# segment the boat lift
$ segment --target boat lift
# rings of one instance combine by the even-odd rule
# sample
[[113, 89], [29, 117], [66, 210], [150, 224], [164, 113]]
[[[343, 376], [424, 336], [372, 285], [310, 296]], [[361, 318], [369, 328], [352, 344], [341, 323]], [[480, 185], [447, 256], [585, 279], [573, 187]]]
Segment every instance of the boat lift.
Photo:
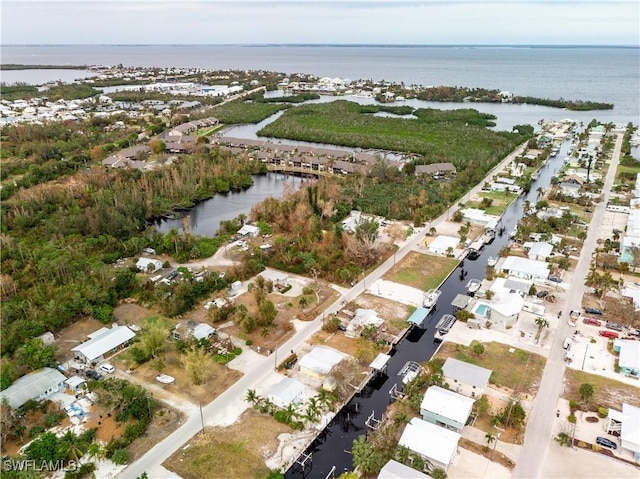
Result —
[[368, 428], [372, 430], [376, 430], [382, 425], [383, 419], [379, 420], [375, 418], [375, 411], [372, 411], [371, 415], [369, 416], [365, 422], [365, 424]]

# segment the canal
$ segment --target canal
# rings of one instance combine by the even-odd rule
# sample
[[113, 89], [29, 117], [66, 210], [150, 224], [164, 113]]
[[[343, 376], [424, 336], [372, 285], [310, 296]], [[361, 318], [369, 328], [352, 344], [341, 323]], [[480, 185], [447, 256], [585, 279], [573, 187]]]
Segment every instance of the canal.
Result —
[[311, 454], [310, 466], [303, 470], [299, 465], [295, 464], [286, 472], [286, 479], [337, 477], [344, 472], [353, 470], [351, 451], [353, 441], [368, 431], [365, 422], [373, 411], [375, 419], [380, 419], [391, 401], [389, 391], [395, 384], [402, 385], [401, 378], [397, 374], [407, 361], [425, 362], [431, 359], [440, 343], [434, 342], [435, 325], [443, 314], [450, 314], [454, 311], [451, 303], [457, 294], [466, 293], [465, 287], [470, 278], [484, 279], [489, 256], [497, 257], [501, 248], [510, 242], [509, 233], [518, 222], [522, 215], [524, 201], [529, 200], [533, 205], [538, 201], [537, 188], [548, 187], [552, 177], [556, 174], [564, 159], [569, 148], [569, 143], [565, 141], [556, 157], [550, 158], [548, 163], [541, 169], [538, 180], [534, 181], [530, 192], [514, 201], [503, 215], [501, 223], [503, 234], [498, 234], [492, 243], [485, 246], [476, 260], [465, 259], [440, 287], [442, 293], [438, 301], [436, 310], [429, 316], [424, 329], [413, 328], [393, 349], [386, 373], [374, 379], [341, 410], [304, 453]]

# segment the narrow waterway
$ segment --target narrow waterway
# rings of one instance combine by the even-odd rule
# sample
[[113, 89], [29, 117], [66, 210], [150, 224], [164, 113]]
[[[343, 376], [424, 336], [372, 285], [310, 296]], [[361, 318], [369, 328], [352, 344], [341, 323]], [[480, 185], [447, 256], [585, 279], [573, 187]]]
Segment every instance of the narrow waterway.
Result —
[[407, 361], [425, 362], [431, 359], [440, 343], [434, 342], [435, 325], [443, 314], [451, 314], [453, 310], [451, 303], [457, 294], [466, 293], [465, 284], [472, 278], [484, 279], [488, 258], [492, 256], [497, 257], [501, 248], [510, 241], [508, 234], [521, 218], [524, 201], [529, 200], [533, 205], [537, 200], [537, 188], [548, 187], [552, 177], [556, 174], [564, 159], [569, 148], [569, 143], [565, 142], [556, 157], [550, 159], [546, 166], [541, 169], [539, 179], [533, 183], [530, 193], [515, 200], [502, 217], [501, 225], [504, 229], [504, 235], [497, 235], [494, 241], [483, 248], [479, 257], [474, 262], [466, 258], [440, 287], [442, 292], [435, 310], [430, 316], [424, 329], [414, 328], [399, 342], [391, 353], [392, 356], [388, 364], [387, 374], [373, 380], [342, 409], [304, 453], [312, 455], [311, 466], [303, 470], [299, 465], [295, 464], [286, 472], [286, 479], [338, 477], [342, 473], [353, 469], [351, 451], [353, 442], [359, 436], [367, 433], [365, 422], [373, 412], [375, 418], [380, 419], [391, 401], [389, 393], [394, 384], [403, 385], [398, 373]]

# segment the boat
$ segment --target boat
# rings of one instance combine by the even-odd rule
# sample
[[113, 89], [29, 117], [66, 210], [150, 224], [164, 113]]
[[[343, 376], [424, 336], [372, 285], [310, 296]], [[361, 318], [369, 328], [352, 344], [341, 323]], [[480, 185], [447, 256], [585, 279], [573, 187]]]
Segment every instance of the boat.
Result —
[[422, 372], [422, 368], [418, 362], [412, 361], [407, 361], [403, 367], [402, 367], [398, 373], [399, 376], [402, 376], [402, 381], [404, 385], [410, 382], [414, 379]]
[[534, 181], [538, 180], [539, 179], [539, 175], [537, 172], [531, 175], [531, 180]]
[[488, 266], [493, 267], [497, 264], [498, 259], [496, 257], [490, 256], [487, 262]]
[[518, 230], [517, 225], [510, 231], [509, 236], [510, 238], [514, 238], [517, 234]]
[[456, 321], [455, 316], [449, 314], [445, 314], [439, 321], [436, 326], [436, 331], [434, 339], [437, 340], [442, 341], [444, 337], [450, 330]]
[[435, 306], [441, 294], [440, 290], [433, 289], [428, 291], [424, 294], [423, 307], [430, 310]]
[[571, 310], [569, 318], [568, 323], [571, 327], [575, 327], [580, 317], [580, 313], [579, 311]]
[[480, 289], [482, 282], [481, 280], [477, 279], [471, 279], [466, 285], [467, 292], [469, 295], [473, 295]]
[[171, 376], [163, 374], [160, 374], [156, 376], [156, 380], [161, 383], [166, 384], [172, 384], [175, 380], [175, 378]]

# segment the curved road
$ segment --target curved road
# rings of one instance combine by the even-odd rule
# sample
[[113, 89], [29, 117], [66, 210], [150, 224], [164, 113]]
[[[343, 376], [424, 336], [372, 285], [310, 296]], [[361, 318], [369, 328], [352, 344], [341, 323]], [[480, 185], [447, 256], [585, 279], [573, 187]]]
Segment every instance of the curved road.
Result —
[[552, 429], [559, 397], [563, 390], [563, 379], [566, 365], [564, 361], [565, 351], [562, 346], [564, 339], [575, 331], [566, 320], [571, 310], [582, 310], [582, 299], [586, 289], [584, 282], [588, 272], [598, 236], [599, 229], [597, 225], [601, 224], [609, 198], [619, 160], [623, 135], [618, 132], [617, 138], [612, 157], [603, 187], [603, 200], [595, 208], [590, 227], [579, 258], [567, 296], [567, 300], [562, 311], [562, 315], [549, 353], [539, 389], [533, 402], [526, 429], [523, 447], [512, 477], [518, 479], [540, 477], [542, 467], [545, 461], [548, 447], [553, 440]]
[[[352, 301], [366, 289], [366, 283], [371, 284], [389, 271], [397, 261], [416, 248], [428, 232], [429, 228], [423, 227], [388, 259], [371, 273], [342, 296], [311, 322], [304, 323], [292, 338], [278, 348], [275, 354], [283, 358], [287, 356], [290, 350], [296, 350], [321, 327], [323, 319], [326, 315], [337, 313], [343, 303]], [[244, 401], [247, 390], [254, 389], [271, 375], [275, 374], [272, 356], [258, 358], [250, 371], [211, 403], [202, 408], [204, 423], [224, 423], [225, 416], [231, 416], [230, 412], [239, 401]], [[152, 472], [179, 448], [196, 434], [202, 430], [202, 419], [197, 411], [190, 416], [182, 426], [153, 447], [144, 455], [121, 472], [118, 477], [135, 479], [145, 471], [151, 477], [155, 477]], [[467, 193], [466, 198], [479, 192], [486, 181], [490, 181], [493, 176], [502, 169], [525, 149], [527, 143], [523, 143], [489, 172], [485, 179]], [[436, 228], [444, 222], [460, 207], [457, 202], [429, 225]]]

